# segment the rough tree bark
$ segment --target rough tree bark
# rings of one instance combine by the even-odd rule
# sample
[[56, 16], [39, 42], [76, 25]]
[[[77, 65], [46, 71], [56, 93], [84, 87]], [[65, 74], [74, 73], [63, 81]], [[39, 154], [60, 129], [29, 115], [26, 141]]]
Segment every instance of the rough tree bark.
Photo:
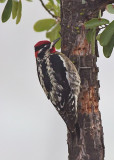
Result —
[[97, 45], [96, 43], [96, 48], [95, 55], [93, 55], [91, 49], [91, 45], [87, 43], [86, 36], [86, 31], [83, 25], [85, 21], [86, 21], [94, 17], [98, 17], [99, 8], [103, 11], [107, 3], [110, 3], [114, 1], [108, 0], [61, 0], [61, 25], [62, 47], [62, 52], [68, 56], [73, 62], [76, 66], [78, 68], [81, 79], [81, 90], [78, 102], [78, 108], [79, 116], [78, 120], [80, 128], [80, 139], [78, 142], [76, 134], [72, 139], [72, 137], [68, 131], [68, 136], [67, 140], [68, 146], [69, 160], [103, 160], [104, 158], [104, 150], [103, 131], [101, 119], [101, 116], [98, 105], [99, 101], [99, 82], [97, 78], [98, 74], [98, 68], [96, 64], [98, 54]]

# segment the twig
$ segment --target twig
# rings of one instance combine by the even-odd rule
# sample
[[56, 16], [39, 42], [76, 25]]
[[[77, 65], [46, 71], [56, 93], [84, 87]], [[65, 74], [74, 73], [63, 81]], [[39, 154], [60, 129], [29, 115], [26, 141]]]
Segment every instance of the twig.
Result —
[[[107, 5], [113, 3], [114, 0], [105, 0], [101, 3], [99, 3], [99, 4], [96, 9], [96, 6], [93, 11], [92, 10], [92, 14], [91, 12], [89, 16], [88, 14], [89, 18], [93, 18], [94, 15], [99, 12], [100, 9], [101, 11], [101, 15], [104, 10], [105, 10], [106, 6]], [[100, 1], [96, 0], [99, 1], [97, 3]]]
[[51, 13], [50, 10], [49, 11], [42, 0], [40, 0], [41, 3], [45, 10], [53, 17], [57, 19], [58, 19], [58, 17]]

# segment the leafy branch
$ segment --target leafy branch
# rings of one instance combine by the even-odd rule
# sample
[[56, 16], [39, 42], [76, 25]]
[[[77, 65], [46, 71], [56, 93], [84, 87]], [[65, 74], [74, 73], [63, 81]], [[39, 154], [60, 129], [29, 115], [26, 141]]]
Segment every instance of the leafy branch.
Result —
[[[34, 25], [34, 29], [37, 33], [38, 32], [46, 31], [46, 37], [51, 41], [52, 41], [60, 37], [60, 31], [61, 27], [60, 26], [60, 0], [56, 0], [56, 5], [54, 1], [55, 0], [48, 0], [48, 3], [45, 5], [43, 1], [44, 0], [40, 0], [41, 3], [44, 8], [52, 17], [53, 18], [47, 19], [42, 19], [37, 21]], [[12, 13], [12, 19], [16, 19], [16, 24], [18, 24], [20, 22], [22, 14], [22, 1], [20, 0], [7, 0], [7, 1], [3, 11], [2, 16], [1, 18], [3, 23], [7, 21], [11, 16]], [[55, 47], [58, 49], [60, 49], [61, 45], [61, 41], [59, 41], [56, 45]], [[6, 0], [0, 0], [0, 3], [4, 3]], [[32, 0], [27, 0], [28, 2], [32, 2]]]
[[[16, 24], [18, 24], [20, 22], [22, 13], [22, 4], [21, 0], [17, 1], [13, 0], [7, 0], [7, 3], [6, 4], [3, 11], [2, 16], [1, 18], [3, 23], [7, 21], [8, 21], [9, 17], [10, 18], [12, 12], [12, 19], [15, 19], [16, 17]], [[0, 3], [4, 3], [6, 0], [0, 0]]]
[[[37, 33], [38, 32], [46, 31], [46, 38], [48, 38], [51, 42], [56, 39], [60, 37], [60, 33], [59, 35], [61, 27], [60, 26], [60, 0], [56, 0], [56, 5], [53, 0], [48, 0], [49, 2], [45, 5], [42, 0], [39, 1], [43, 4], [42, 5], [46, 10], [53, 18], [47, 19], [42, 19], [37, 21], [34, 25], [34, 29]], [[54, 46], [58, 49], [60, 49], [61, 45], [61, 40]]]
[[[86, 36], [86, 37], [88, 41], [91, 45], [92, 49], [92, 53], [95, 54], [95, 39], [99, 41], [100, 44], [103, 48], [103, 52], [105, 57], [108, 58], [110, 57], [113, 50], [114, 44], [114, 19], [111, 23], [106, 19], [101, 18], [101, 16], [98, 17], [100, 18], [94, 18], [88, 21], [84, 24], [86, 29], [88, 30], [88, 32]], [[107, 11], [112, 14], [114, 14], [114, 5], [112, 4], [110, 4], [106, 6]], [[98, 28], [101, 32], [101, 28], [102, 30], [104, 27], [104, 29], [101, 33], [96, 36], [96, 31]]]
[[[88, 41], [91, 45], [93, 55], [94, 53], [95, 55], [95, 40], [98, 40], [100, 44], [103, 48], [103, 52], [105, 57], [110, 57], [114, 46], [114, 21], [111, 22], [111, 23], [106, 19], [101, 18], [101, 14], [100, 13], [98, 18], [94, 18], [88, 21], [84, 24], [87, 31], [88, 32], [86, 37]], [[56, 0], [56, 4], [54, 0], [48, 0], [48, 4], [44, 4], [43, 0], [40, 0], [41, 3], [44, 8], [52, 17], [53, 18], [46, 19], [42, 19], [37, 21], [34, 25], [34, 29], [37, 33], [38, 32], [46, 31], [46, 37], [52, 41], [60, 37], [60, 28], [61, 30], [60, 23], [60, 0]], [[3, 11], [2, 16], [1, 18], [3, 23], [7, 21], [11, 16], [12, 13], [12, 19], [16, 19], [16, 24], [18, 24], [20, 22], [22, 14], [22, 1], [20, 0], [0, 0], [0, 3], [2, 3], [6, 2], [6, 4]], [[114, 14], [114, 5], [112, 4], [110, 4], [106, 6], [106, 10], [111, 14]], [[101, 33], [96, 36], [96, 30], [98, 29], [101, 31], [104, 27], [104, 29]], [[60, 41], [56, 44], [56, 48], [58, 49], [61, 47], [61, 43]], [[25, 1], [32, 2], [32, 0], [31, 0], [27, 0]]]

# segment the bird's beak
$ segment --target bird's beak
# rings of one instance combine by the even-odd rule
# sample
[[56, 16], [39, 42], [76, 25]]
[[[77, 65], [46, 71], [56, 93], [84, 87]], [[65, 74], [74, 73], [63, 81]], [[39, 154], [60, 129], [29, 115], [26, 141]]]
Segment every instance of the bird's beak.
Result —
[[55, 44], [61, 39], [59, 38], [55, 40], [51, 43], [51, 45], [52, 47], [56, 45]]

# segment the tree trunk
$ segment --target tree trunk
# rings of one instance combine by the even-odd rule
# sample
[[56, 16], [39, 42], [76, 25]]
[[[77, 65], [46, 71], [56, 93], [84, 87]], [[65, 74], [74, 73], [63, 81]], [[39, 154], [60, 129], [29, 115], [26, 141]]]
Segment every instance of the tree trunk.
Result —
[[104, 158], [104, 149], [103, 134], [103, 130], [101, 120], [101, 115], [99, 109], [99, 93], [98, 95], [99, 87], [99, 81], [97, 80], [98, 72], [98, 68], [96, 65], [98, 53], [97, 47], [96, 43], [95, 50], [95, 54], [92, 53], [91, 45], [87, 42], [86, 37], [86, 31], [84, 27], [84, 22], [94, 17], [98, 17], [98, 13], [100, 8], [103, 10], [107, 3], [111, 2], [113, 1], [99, 0], [71, 0], [61, 0], [61, 25], [62, 47], [62, 52], [68, 56], [76, 66], [79, 72], [81, 79], [81, 90], [78, 101], [78, 119], [80, 130], [80, 139], [78, 140], [76, 135], [72, 136], [68, 131], [68, 135], [67, 140], [68, 146], [69, 160], [103, 160]]

